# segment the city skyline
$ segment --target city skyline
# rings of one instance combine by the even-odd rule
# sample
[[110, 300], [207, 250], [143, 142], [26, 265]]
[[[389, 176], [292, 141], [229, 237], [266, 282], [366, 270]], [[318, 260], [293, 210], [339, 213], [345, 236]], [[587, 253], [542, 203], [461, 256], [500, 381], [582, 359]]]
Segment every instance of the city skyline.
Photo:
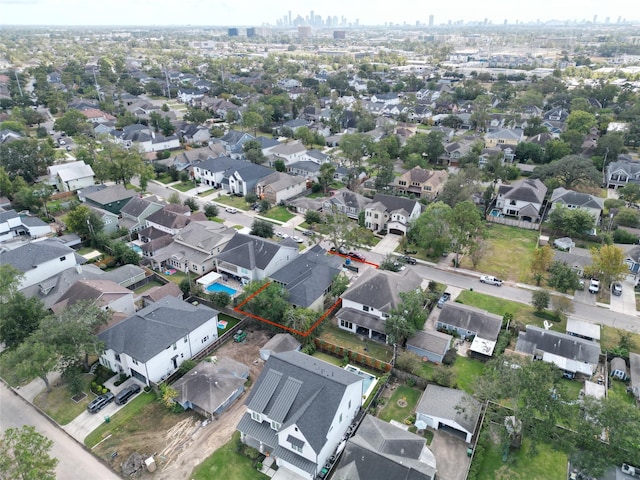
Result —
[[[453, 8], [450, 4], [397, 0], [391, 5], [380, 0], [343, 2], [328, 0], [321, 2], [310, 2], [302, 7], [299, 1], [283, 0], [274, 5], [255, 0], [240, 0], [236, 1], [184, 0], [178, 4], [165, 0], [112, 0], [106, 9], [97, 3], [89, 3], [84, 0], [0, 0], [3, 25], [65, 25], [72, 26], [115, 25], [130, 26], [134, 25], [255, 26], [290, 26], [285, 23], [291, 10], [291, 18], [309, 18], [311, 11], [322, 20], [322, 26], [327, 26], [327, 17], [332, 19], [331, 26], [375, 26], [389, 24], [428, 25], [432, 17], [434, 26], [450, 23], [488, 22], [496, 25], [522, 23], [547, 22], [551, 20], [604, 23], [616, 24], [620, 20], [628, 22], [638, 21], [640, 12], [630, 12], [628, 0], [611, 0], [604, 2], [597, 0], [586, 0], [577, 8], [574, 2], [558, 2], [549, 0], [521, 3], [490, 0], [480, 3], [473, 0], [458, 0]], [[333, 25], [333, 18], [338, 18], [338, 25]], [[97, 7], [86, 8], [93, 4]]]

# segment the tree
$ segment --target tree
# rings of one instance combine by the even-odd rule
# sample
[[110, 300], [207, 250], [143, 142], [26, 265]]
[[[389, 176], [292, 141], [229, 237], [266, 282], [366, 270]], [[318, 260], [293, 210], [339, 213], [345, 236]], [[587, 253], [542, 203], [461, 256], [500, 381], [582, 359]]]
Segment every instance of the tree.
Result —
[[199, 206], [197, 202], [194, 198], [188, 197], [190, 198], [185, 199], [183, 203], [185, 206], [189, 207], [190, 211], [194, 212], [199, 210]]
[[183, 116], [184, 120], [196, 123], [201, 124], [205, 123], [209, 117], [208, 113], [204, 111], [200, 108], [188, 108], [187, 113]]
[[457, 173], [449, 176], [443, 187], [443, 189], [438, 197], [439, 201], [441, 201], [452, 207], [459, 203], [469, 200], [471, 200], [472, 196], [476, 191], [478, 187], [477, 182], [480, 178], [481, 171], [476, 167], [472, 166], [468, 166]]
[[545, 310], [549, 306], [550, 298], [550, 293], [546, 290], [536, 290], [532, 292], [532, 304], [537, 312], [541, 312]]
[[336, 170], [334, 165], [329, 162], [321, 164], [318, 179], [318, 181], [322, 187], [325, 194], [328, 193], [329, 186], [330, 186], [334, 179], [334, 175]]
[[112, 250], [115, 261], [117, 265], [127, 265], [125, 264], [138, 265], [140, 262], [140, 255], [131, 248], [127, 243], [121, 242], [112, 242]]
[[42, 379], [48, 392], [51, 392], [51, 386], [48, 379], [48, 373], [58, 367], [59, 363], [59, 356], [50, 341], [42, 336], [39, 329], [28, 337], [13, 350], [6, 353], [6, 357], [7, 367], [11, 369], [15, 374], [16, 380], [21, 381], [30, 380], [35, 377]]
[[253, 222], [251, 230], [249, 234], [265, 238], [269, 238], [273, 236], [274, 232], [273, 224], [267, 221], [257, 219]]
[[0, 472], [2, 472], [2, 478], [26, 480], [56, 480], [56, 474], [55, 469], [59, 460], [49, 455], [53, 445], [52, 441], [36, 431], [34, 426], [25, 425], [20, 428], [8, 428], [0, 439]]
[[319, 212], [318, 211], [309, 209], [305, 213], [305, 222], [310, 225], [320, 223], [322, 222], [322, 218]]
[[78, 134], [88, 132], [91, 130], [91, 126], [88, 121], [86, 116], [76, 109], [70, 109], [61, 117], [54, 122], [54, 130], [65, 132], [68, 136], [74, 136]]
[[591, 128], [597, 126], [597, 121], [596, 116], [590, 113], [578, 110], [571, 112], [567, 118], [566, 122], [567, 130], [573, 130], [578, 132], [582, 134], [587, 134]]
[[355, 185], [357, 177], [362, 170], [363, 158], [367, 157], [371, 154], [373, 147], [373, 142], [370, 136], [362, 133], [357, 133], [353, 134], [346, 134], [341, 137], [340, 142], [340, 148], [346, 158], [346, 165], [349, 171], [349, 186], [353, 188]]
[[536, 248], [533, 253], [533, 257], [531, 262], [530, 269], [536, 281], [536, 285], [539, 286], [546, 272], [547, 272], [553, 261], [554, 254], [553, 249], [548, 245]]
[[169, 197], [167, 200], [169, 204], [180, 204], [181, 202], [179, 194], [177, 192], [173, 192]]
[[587, 210], [581, 209], [572, 209], [562, 206], [553, 209], [549, 215], [549, 224], [552, 229], [557, 232], [561, 232], [567, 236], [572, 237], [580, 237], [589, 233], [594, 227], [595, 223], [595, 219]]
[[555, 261], [549, 266], [550, 277], [549, 275], [548, 285], [563, 293], [572, 292], [580, 288], [580, 280], [575, 270], [565, 262]]
[[207, 204], [204, 209], [204, 212], [206, 216], [210, 218], [213, 217], [217, 217], [219, 213], [219, 209], [216, 205], [212, 204]]
[[589, 159], [576, 155], [568, 155], [552, 163], [536, 167], [533, 172], [532, 178], [538, 178], [543, 181], [554, 178], [558, 181], [560, 185], [567, 189], [582, 185], [599, 185], [602, 179], [601, 173], [597, 170]]
[[[636, 209], [628, 208], [622, 208], [614, 215], [615, 224], [629, 227], [633, 228], [637, 228], [640, 223], [640, 213]], [[614, 214], [614, 212], [611, 212], [610, 215]]]
[[406, 338], [412, 337], [416, 332], [416, 327], [404, 316], [393, 313], [385, 321], [385, 333], [387, 336], [388, 343], [393, 344], [402, 344]]
[[139, 185], [143, 192], [145, 192], [147, 188], [149, 181], [155, 178], [156, 174], [155, 175], [155, 170], [153, 166], [149, 164], [144, 164], [141, 168], [139, 172]]
[[561, 139], [553, 139], [548, 141], [545, 145], [545, 149], [544, 160], [547, 163], [560, 159], [569, 155], [573, 152], [570, 144]]
[[263, 163], [266, 159], [262, 151], [262, 147], [260, 143], [256, 140], [252, 139], [247, 141], [243, 143], [242, 147], [246, 158], [253, 163], [259, 164]]
[[0, 265], [0, 302], [4, 303], [9, 301], [18, 291], [21, 282], [24, 276], [21, 272], [11, 265], [7, 264]]
[[544, 153], [540, 145], [533, 143], [525, 142], [521, 142], [516, 146], [515, 157], [518, 161], [523, 162], [531, 161], [534, 163], [541, 163], [544, 157]]
[[7, 301], [2, 303], [2, 320], [0, 323], [0, 342], [5, 343], [6, 347], [13, 347], [20, 343], [37, 329], [42, 319], [46, 316], [46, 312], [43, 303], [36, 297], [29, 298], [20, 292], [16, 292]]
[[257, 133], [257, 128], [264, 124], [264, 119], [258, 112], [254, 111], [248, 111], [243, 114], [242, 121], [242, 126], [248, 129], [252, 129], [254, 133], [255, 137]]
[[286, 172], [286, 165], [283, 159], [278, 159], [274, 161], [274, 167], [276, 171], [281, 172]]
[[625, 258], [624, 252], [619, 247], [612, 245], [603, 245], [599, 248], [593, 247], [590, 251], [592, 259], [592, 264], [584, 271], [594, 278], [599, 278], [604, 286], [608, 286], [613, 282], [622, 279], [629, 271], [628, 265], [624, 262]]
[[618, 190], [619, 195], [623, 200], [629, 204], [636, 204], [640, 199], [640, 185], [633, 183], [629, 183], [624, 186]]
[[554, 295], [551, 300], [552, 308], [557, 317], [559, 318], [566, 313], [574, 312], [573, 302], [568, 298], [563, 296]]
[[[53, 164], [55, 157], [55, 151], [51, 143], [29, 138], [25, 138], [3, 143], [0, 146], [0, 164], [5, 170], [11, 180], [15, 180], [18, 176], [22, 177], [28, 184], [34, 183], [38, 177], [47, 174], [47, 167]], [[14, 184], [13, 191], [18, 190]]]
[[65, 218], [65, 222], [68, 228], [77, 233], [82, 239], [92, 239], [104, 231], [104, 225], [101, 219], [95, 211], [84, 205], [79, 205], [69, 212]]
[[456, 254], [455, 265], [459, 266], [459, 256], [464, 253], [468, 253], [478, 246], [479, 240], [483, 238], [485, 233], [485, 224], [477, 207], [470, 201], [465, 201], [455, 205], [451, 211], [449, 217], [449, 233], [451, 237], [452, 246]]
[[449, 220], [451, 213], [451, 207], [440, 201], [430, 204], [426, 209], [411, 226], [408, 233], [408, 237], [413, 243], [426, 250], [427, 255], [433, 258], [437, 258], [441, 257], [443, 253], [449, 251], [451, 247], [451, 237], [449, 233]]

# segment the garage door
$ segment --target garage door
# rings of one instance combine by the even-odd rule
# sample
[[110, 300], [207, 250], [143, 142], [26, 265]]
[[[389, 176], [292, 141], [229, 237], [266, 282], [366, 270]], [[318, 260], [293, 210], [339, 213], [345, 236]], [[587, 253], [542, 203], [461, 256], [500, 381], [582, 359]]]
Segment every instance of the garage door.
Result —
[[441, 422], [439, 422], [438, 426], [438, 430], [446, 432], [451, 434], [463, 440], [463, 441], [467, 441], [466, 440], [467, 433], [461, 430], [452, 427]]
[[131, 370], [132, 376], [142, 382], [146, 385], [147, 384], [147, 380], [145, 376], [138, 372], [132, 369]]

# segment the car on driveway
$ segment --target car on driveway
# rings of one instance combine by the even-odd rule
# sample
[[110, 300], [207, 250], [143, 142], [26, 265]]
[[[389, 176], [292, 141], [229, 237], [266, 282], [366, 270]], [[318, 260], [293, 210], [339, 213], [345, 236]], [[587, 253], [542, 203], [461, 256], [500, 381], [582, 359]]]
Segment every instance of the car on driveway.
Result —
[[620, 283], [617, 282], [612, 285], [612, 294], [616, 296], [621, 296], [622, 294], [622, 287]]
[[407, 255], [405, 255], [400, 257], [400, 261], [404, 262], [411, 265], [415, 265], [417, 264], [417, 260], [414, 258]]
[[596, 294], [599, 292], [600, 288], [600, 281], [597, 279], [591, 279], [589, 285], [589, 289], [588, 289], [590, 293]]
[[366, 260], [365, 256], [357, 252], [350, 252], [346, 255], [349, 257], [356, 260], [363, 262], [367, 261]]
[[277, 231], [276, 233], [275, 231], [275, 236], [284, 239], [289, 238], [289, 235], [285, 233]]
[[493, 276], [487, 275], [482, 275], [480, 278], [480, 282], [483, 283], [491, 285], [500, 286], [498, 287], [502, 286], [503, 281], [500, 279]]
[[141, 388], [139, 384], [133, 384], [121, 390], [116, 396], [115, 399], [115, 403], [118, 405], [123, 405], [127, 403], [131, 397], [140, 392]]
[[303, 235], [307, 236], [311, 236], [315, 233], [311, 230], [306, 230], [302, 232], [303, 234]]
[[295, 236], [292, 237], [292, 238], [295, 242], [299, 243], [303, 243], [304, 241], [301, 237]]
[[331, 247], [330, 250], [330, 252], [334, 253], [338, 253], [343, 255], [347, 255], [348, 253], [348, 251], [343, 247], [341, 246], [336, 249], [335, 247]]
[[113, 401], [115, 397], [113, 393], [110, 392], [99, 396], [87, 405], [87, 411], [90, 413], [96, 413]]
[[226, 207], [225, 210], [226, 212], [234, 214], [237, 213], [238, 210], [236, 208], [232, 207]]
[[447, 301], [450, 300], [451, 296], [451, 294], [447, 292], [444, 292], [440, 298], [437, 303], [437, 307], [440, 308], [442, 308]]

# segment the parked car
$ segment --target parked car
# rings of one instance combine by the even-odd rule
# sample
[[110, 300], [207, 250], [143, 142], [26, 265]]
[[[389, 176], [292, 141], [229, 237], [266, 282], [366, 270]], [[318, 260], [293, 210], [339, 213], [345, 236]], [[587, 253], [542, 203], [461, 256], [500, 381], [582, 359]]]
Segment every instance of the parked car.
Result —
[[405, 255], [400, 257], [400, 260], [406, 263], [411, 265], [415, 265], [417, 264], [417, 260], [414, 258], [407, 255]]
[[295, 242], [299, 243], [303, 243], [304, 241], [303, 239], [297, 236], [293, 236], [292, 238]]
[[87, 406], [87, 411], [90, 413], [96, 413], [113, 401], [115, 397], [113, 393], [109, 392], [109, 393], [101, 395], [96, 398], [91, 402]]
[[363, 262], [367, 261], [366, 260], [365, 256], [357, 252], [350, 252], [346, 255], [349, 257], [356, 260]]
[[303, 235], [307, 236], [311, 236], [315, 233], [314, 232], [310, 230], [306, 230], [302, 232], [303, 234]]
[[636, 477], [640, 477], [640, 468], [629, 465], [630, 464], [623, 463], [621, 469], [624, 474]]
[[141, 388], [139, 384], [133, 384], [118, 393], [115, 398], [115, 403], [119, 405], [123, 405], [127, 403], [131, 397], [140, 392]]
[[330, 248], [330, 252], [334, 253], [338, 253], [343, 255], [347, 255], [348, 253], [348, 252], [343, 246], [339, 246], [337, 250], [334, 246]]
[[226, 212], [234, 214], [237, 213], [238, 210], [236, 208], [232, 207], [226, 207], [225, 210]]
[[245, 340], [247, 336], [247, 334], [246, 332], [242, 330], [238, 330], [234, 336], [234, 338], [233, 336], [235, 342], [239, 343]]
[[502, 286], [503, 281], [500, 279], [493, 276], [487, 275], [482, 275], [480, 278], [480, 282], [483, 283], [490, 284], [488, 285]]
[[621, 296], [622, 294], [622, 287], [620, 283], [617, 282], [613, 284], [612, 289], [612, 294], [616, 296]]
[[277, 231], [276, 233], [275, 231], [275, 236], [284, 239], [289, 238], [289, 235], [285, 233]]
[[442, 308], [445, 303], [446, 302], [451, 298], [451, 294], [447, 292], [444, 292], [440, 298], [437, 303], [437, 307], [440, 308]]
[[599, 292], [600, 286], [600, 281], [597, 279], [591, 279], [590, 282], [589, 289], [588, 289], [590, 293], [596, 294]]
[[58, 142], [60, 146], [66, 145], [66, 142], [64, 140], [60, 139]]

